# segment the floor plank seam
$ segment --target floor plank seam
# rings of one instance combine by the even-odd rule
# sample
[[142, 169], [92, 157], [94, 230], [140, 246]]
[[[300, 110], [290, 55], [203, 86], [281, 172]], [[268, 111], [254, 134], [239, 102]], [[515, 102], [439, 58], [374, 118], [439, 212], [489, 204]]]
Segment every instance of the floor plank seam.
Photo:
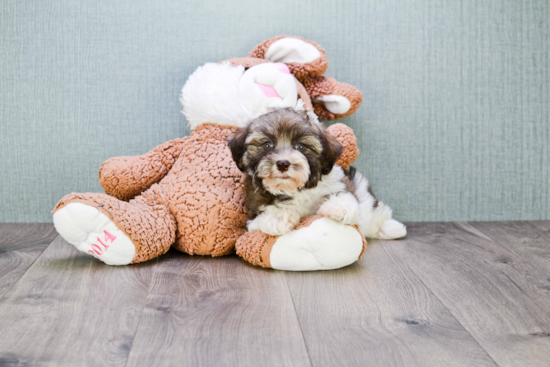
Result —
[[300, 328], [300, 330], [304, 344], [308, 357], [309, 362], [311, 367], [313, 367], [313, 363], [311, 358], [310, 353], [306, 339], [302, 327], [299, 316], [298, 315], [295, 303], [294, 298], [290, 289], [286, 275], [286, 273], [283, 273], [284, 279], [285, 279], [285, 283], [291, 299], [296, 318], [298, 324]]
[[[504, 249], [504, 250], [513, 254], [519, 258], [525, 260], [523, 261], [528, 261], [525, 259], [513, 249], [509, 248], [508, 247], [501, 244], [488, 233], [486, 232], [482, 229], [472, 225], [468, 222], [464, 222], [462, 227], [469, 227], [479, 232], [488, 238], [487, 239], [485, 239], [490, 241], [494, 244]], [[469, 233], [473, 235], [477, 236], [477, 234], [470, 231]], [[458, 229], [464, 230], [464, 228], [460, 228]]]
[[[469, 223], [467, 223], [467, 225], [482, 233], [484, 235], [492, 242], [507, 251], [512, 253], [519, 258], [525, 261], [529, 261], [529, 259], [527, 259], [519, 253], [514, 250], [514, 249], [507, 246], [502, 245], [498, 240], [494, 238], [487, 232], [481, 228], [477, 227], [479, 226], [474, 226]], [[535, 231], [534, 228], [533, 231]]]
[[[392, 251], [394, 254], [402, 259], [405, 266], [407, 266], [407, 269], [412, 272], [426, 289], [434, 296], [456, 321], [470, 336], [481, 349], [485, 352], [488, 357], [496, 366], [500, 366], [495, 360], [492, 356], [480, 343], [472, 334], [464, 324], [460, 322], [460, 321], [451, 310], [442, 300], [424, 281], [417, 272], [413, 269], [407, 264], [405, 259], [401, 258], [397, 251]], [[387, 243], [389, 241], [382, 241]]]
[[44, 248], [40, 253], [32, 262], [16, 281], [1, 295], [0, 296], [0, 300], [4, 298], [19, 282], [25, 275], [33, 266], [36, 262], [43, 254], [48, 247], [60, 236], [58, 234], [57, 236], [53, 238], [51, 242], [46, 246]]
[[[523, 254], [516, 251], [508, 246], [502, 244], [498, 239], [494, 238], [488, 233], [482, 229], [476, 226], [471, 225], [470, 223], [466, 223], [467, 226], [471, 227], [480, 232], [488, 238], [491, 242], [505, 251], [511, 253], [519, 259], [528, 264], [530, 263], [530, 259]], [[529, 273], [529, 275], [533, 277], [543, 281], [548, 278], [547, 274], [541, 271], [537, 268], [526, 269]], [[508, 277], [507, 277], [515, 286], [521, 289], [521, 287]], [[535, 231], [537, 229], [531, 227]]]
[[140, 312], [139, 318], [132, 338], [132, 343], [128, 352], [124, 366], [125, 367], [127, 367], [134, 346], [134, 342], [136, 338], [139, 327], [141, 323], [143, 313], [147, 305], [150, 293], [154, 283], [154, 276], [156, 272], [158, 266], [159, 266], [158, 262], [159, 257], [153, 260], [155, 261], [153, 262], [157, 263], [151, 266], [155, 266], [155, 269], [151, 275], [151, 281], [149, 285], [147, 295], [143, 304], [143, 306]]

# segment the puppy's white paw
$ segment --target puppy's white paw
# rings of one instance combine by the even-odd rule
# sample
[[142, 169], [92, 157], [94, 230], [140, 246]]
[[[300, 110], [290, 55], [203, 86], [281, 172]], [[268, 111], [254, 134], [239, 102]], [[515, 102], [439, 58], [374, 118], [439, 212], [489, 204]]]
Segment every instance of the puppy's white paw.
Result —
[[342, 200], [337, 197], [333, 197], [322, 204], [317, 213], [341, 223], [346, 224], [352, 225], [357, 224], [358, 220], [359, 208], [356, 202], [351, 201], [346, 199]]
[[300, 217], [296, 212], [284, 211], [283, 212], [267, 214], [262, 214], [257, 217], [248, 223], [248, 230], [251, 232], [258, 230], [269, 235], [278, 236], [288, 233], [299, 223]]
[[71, 203], [66, 206], [56, 211], [53, 216], [53, 221], [56, 229], [61, 236], [68, 242], [73, 245], [79, 250], [99, 259], [109, 265], [125, 265], [130, 263], [133, 259], [135, 255], [135, 247], [131, 240], [120, 230], [116, 226], [107, 216], [94, 207], [80, 203]]
[[268, 222], [262, 227], [261, 231], [265, 233], [273, 236], [277, 236], [285, 234], [291, 231], [291, 230], [297, 225], [285, 218], [279, 218], [274, 218]]

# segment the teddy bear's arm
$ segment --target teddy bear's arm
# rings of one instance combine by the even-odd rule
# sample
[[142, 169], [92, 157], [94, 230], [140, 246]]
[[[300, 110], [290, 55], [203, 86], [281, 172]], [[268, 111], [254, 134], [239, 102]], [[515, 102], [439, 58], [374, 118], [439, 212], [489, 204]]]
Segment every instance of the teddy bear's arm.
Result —
[[112, 158], [103, 163], [99, 170], [99, 180], [106, 193], [119, 199], [127, 201], [138, 195], [147, 189], [152, 185], [159, 182], [170, 170], [181, 153], [187, 137], [170, 141], [156, 147], [151, 151], [145, 154], [138, 156], [125, 156]]

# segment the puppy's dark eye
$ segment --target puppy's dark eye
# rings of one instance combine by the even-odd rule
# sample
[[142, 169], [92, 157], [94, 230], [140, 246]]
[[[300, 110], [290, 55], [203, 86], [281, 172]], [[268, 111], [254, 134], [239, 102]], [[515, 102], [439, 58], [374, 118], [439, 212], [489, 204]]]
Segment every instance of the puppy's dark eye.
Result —
[[266, 142], [268, 143], [265, 143], [262, 145], [265, 150], [270, 149], [272, 148], [272, 144], [270, 142]]
[[295, 147], [300, 151], [301, 151], [305, 150], [305, 146], [303, 144], [299, 144]]

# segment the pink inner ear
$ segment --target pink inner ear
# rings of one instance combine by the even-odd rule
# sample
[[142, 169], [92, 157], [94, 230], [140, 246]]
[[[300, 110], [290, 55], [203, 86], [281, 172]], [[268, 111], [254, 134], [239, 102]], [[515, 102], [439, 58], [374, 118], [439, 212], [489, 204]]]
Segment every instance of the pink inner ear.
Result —
[[256, 83], [262, 92], [268, 97], [272, 97], [281, 98], [274, 88], [274, 87], [259, 83]]
[[275, 63], [277, 69], [283, 73], [288, 74], [290, 74], [290, 71], [287, 65], [283, 63]]

